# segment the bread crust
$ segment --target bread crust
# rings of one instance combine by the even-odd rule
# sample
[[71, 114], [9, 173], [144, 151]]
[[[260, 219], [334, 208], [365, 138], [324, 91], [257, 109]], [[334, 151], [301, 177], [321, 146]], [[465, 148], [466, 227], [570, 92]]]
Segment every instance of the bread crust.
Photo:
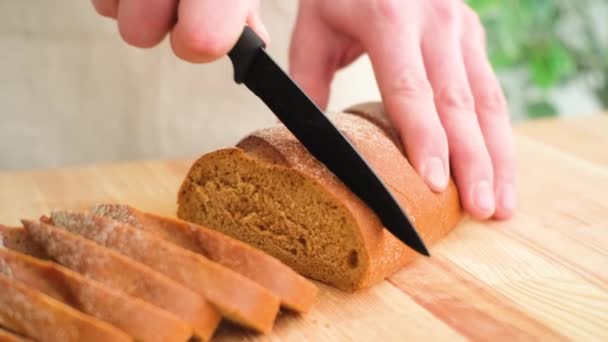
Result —
[[[211, 338], [221, 319], [219, 312], [201, 296], [163, 275], [144, 265], [79, 236], [41, 221], [23, 220], [24, 229], [15, 231], [13, 235], [19, 233], [27, 236], [27, 240], [37, 244], [54, 261], [65, 267], [104, 284], [109, 287], [117, 289], [174, 314], [190, 324], [193, 328], [196, 336], [206, 341]], [[29, 249], [25, 249], [17, 251], [27, 254]], [[25, 245], [6, 246], [10, 247], [22, 247]], [[0, 235], [4, 232], [0, 229]]]
[[36, 340], [52, 342], [77, 342], [81, 341], [98, 342], [121, 341], [133, 341], [127, 334], [108, 324], [78, 311], [54, 299], [4, 276], [0, 274], [0, 324], [12, 330]]
[[298, 312], [308, 312], [315, 301], [318, 289], [313, 283], [297, 273], [277, 259], [240, 241], [221, 233], [203, 226], [177, 219], [163, 217], [150, 213], [143, 212], [127, 205], [113, 204], [103, 204], [94, 207], [91, 211], [96, 214], [129, 224], [136, 228], [153, 233], [160, 237], [181, 247], [203, 255], [208, 258], [249, 278], [268, 289], [281, 299], [282, 306]]
[[[380, 129], [369, 121], [352, 115], [338, 114], [333, 119], [341, 130], [358, 149], [387, 185], [396, 199], [413, 221], [424, 241], [431, 245], [453, 228], [459, 216], [458, 194], [452, 181], [443, 194], [434, 194], [421, 180], [393, 142]], [[312, 159], [308, 153], [285, 128], [279, 126], [253, 133], [236, 146], [245, 147], [245, 152], [251, 155], [249, 147], [252, 138], [264, 140], [275, 152], [283, 157], [289, 167], [312, 178], [335, 197], [337, 202], [346, 206], [357, 223], [369, 262], [361, 265], [365, 268], [363, 275], [355, 286], [355, 289], [367, 287], [382, 280], [416, 257], [416, 253], [403, 244], [384, 228], [375, 214], [355, 195], [346, 188], [340, 180], [316, 160]], [[306, 158], [310, 161], [305, 163], [300, 162]], [[278, 156], [271, 159], [279, 160]]]
[[225, 318], [262, 333], [269, 333], [279, 310], [280, 300], [267, 290], [249, 279], [202, 256], [163, 240], [154, 234], [137, 229], [129, 225], [103, 217], [87, 213], [52, 212], [51, 221], [57, 226], [84, 237], [146, 265], [163, 274], [203, 296], [217, 307]]
[[[194, 163], [182, 186], [182, 190], [189, 186], [198, 169], [203, 163], [211, 161], [213, 155], [231, 153], [234, 158], [248, 158], [279, 167], [288, 168], [319, 184], [322, 189], [333, 196], [336, 206], [345, 206], [358, 227], [354, 233], [363, 246], [361, 266], [363, 270], [356, 284], [340, 287], [345, 290], [354, 290], [367, 287], [381, 281], [400, 268], [417, 257], [416, 253], [397, 239], [383, 227], [376, 215], [335, 176], [323, 165], [310, 155], [307, 151], [284, 126], [277, 126], [254, 132], [240, 141], [235, 148], [228, 148], [207, 154]], [[331, 116], [336, 125], [357, 148], [386, 184], [398, 202], [411, 218], [419, 233], [427, 244], [431, 245], [453, 229], [461, 216], [459, 197], [454, 183], [451, 179], [445, 192], [437, 194], [430, 190], [409, 163], [404, 153], [397, 132], [393, 129], [380, 104], [374, 102], [349, 108], [347, 113], [341, 113]]]
[[0, 342], [33, 342], [33, 340], [29, 339], [29, 338], [18, 335], [12, 332], [5, 329], [1, 326], [0, 327]]
[[[375, 169], [388, 186], [399, 203], [405, 210], [423, 239], [428, 245], [432, 245], [454, 229], [462, 216], [458, 192], [454, 181], [450, 178], [446, 190], [440, 194], [432, 192], [410, 164], [398, 133], [391, 124], [382, 104], [378, 102], [370, 102], [360, 104], [347, 108], [344, 112], [364, 119], [380, 129], [391, 141], [396, 150], [387, 146], [387, 139], [383, 139], [382, 144], [377, 141], [366, 141], [355, 133], [346, 133], [349, 138], [362, 152], [364, 156]], [[385, 229], [381, 229], [385, 233], [378, 243], [370, 238], [366, 239], [368, 247], [372, 252], [373, 258], [379, 266], [376, 273], [371, 269], [367, 281], [367, 285], [378, 282], [418, 256], [415, 252], [400, 242]], [[365, 235], [373, 236], [378, 227], [364, 224], [360, 226]], [[394, 245], [399, 251], [392, 261], [390, 255], [385, 253], [387, 248]], [[383, 156], [379, 151], [386, 151], [387, 155]]]
[[91, 316], [106, 322], [121, 330], [140, 341], [169, 341], [182, 342], [188, 340], [192, 335], [192, 329], [186, 322], [181, 320], [176, 316], [143, 301], [127, 295], [122, 292], [110, 288], [54, 263], [37, 259], [5, 248], [0, 248], [0, 274], [10, 278]]
[[38, 244], [28, 237], [27, 231], [21, 227], [11, 227], [0, 224], [0, 247], [5, 247], [22, 253], [42, 260], [46, 260], [51, 258], [46, 253], [44, 247]]

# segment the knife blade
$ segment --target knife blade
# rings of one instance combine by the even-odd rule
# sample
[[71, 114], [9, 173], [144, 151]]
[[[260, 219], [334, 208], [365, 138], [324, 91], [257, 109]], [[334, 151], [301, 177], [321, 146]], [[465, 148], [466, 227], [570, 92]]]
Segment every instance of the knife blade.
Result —
[[244, 83], [254, 94], [258, 96], [310, 153], [333, 173], [376, 214], [385, 227], [396, 237], [415, 251], [426, 256], [430, 256], [429, 252], [414, 226], [392, 195], [386, 186], [356, 149], [304, 92], [298, 86], [274, 61], [264, 49], [266, 43], [247, 25], [236, 44], [228, 54], [233, 64], [235, 83]]

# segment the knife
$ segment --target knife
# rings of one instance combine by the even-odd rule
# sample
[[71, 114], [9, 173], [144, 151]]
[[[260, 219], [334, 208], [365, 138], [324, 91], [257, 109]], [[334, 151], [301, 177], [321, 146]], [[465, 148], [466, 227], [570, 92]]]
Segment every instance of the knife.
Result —
[[234, 69], [234, 79], [237, 84], [244, 83], [253, 93], [259, 97], [311, 154], [332, 172], [378, 216], [385, 228], [401, 241], [419, 253], [426, 256], [430, 255], [423, 241], [407, 216], [384, 184], [357, 150], [285, 72], [274, 61], [264, 49], [266, 44], [250, 27], [246, 26], [236, 44], [228, 54]]

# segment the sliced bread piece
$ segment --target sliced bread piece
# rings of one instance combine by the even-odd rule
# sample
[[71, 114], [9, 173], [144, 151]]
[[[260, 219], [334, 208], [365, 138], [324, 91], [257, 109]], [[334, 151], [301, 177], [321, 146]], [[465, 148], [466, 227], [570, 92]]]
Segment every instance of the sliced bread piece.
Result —
[[21, 336], [0, 326], [0, 342], [34, 342], [31, 339], [23, 336]]
[[133, 341], [130, 336], [109, 324], [82, 313], [56, 300], [7, 277], [0, 274], [0, 325], [18, 333], [39, 341], [52, 342], [78, 342], [83, 341], [94, 342]]
[[[109, 249], [77, 235], [43, 222], [24, 220], [23, 222], [28, 241], [32, 241], [43, 248], [45, 253], [52, 259], [63, 266], [115, 289], [121, 290], [127, 294], [140, 299], [174, 314], [190, 324], [194, 329], [195, 335], [204, 340], [209, 340], [219, 323], [221, 317], [216, 309], [200, 295], [146, 266]], [[26, 254], [28, 250], [18, 250]]]
[[[178, 193], [178, 217], [214, 229], [243, 241], [276, 257], [302, 274], [345, 290], [355, 290], [377, 283], [415, 258], [416, 254], [384, 228], [377, 216], [334, 175], [313, 157], [306, 150], [284, 126], [277, 126], [255, 132], [244, 139], [234, 148], [228, 148], [205, 154], [193, 164]], [[358, 149], [387, 185], [396, 199], [409, 215], [426, 243], [431, 245], [454, 228], [460, 217], [458, 194], [452, 180], [443, 193], [433, 193], [418, 175], [401, 151], [395, 132], [385, 127], [387, 120], [369, 120], [383, 117], [381, 106], [365, 107], [366, 115], [352, 114], [336, 114], [333, 119], [337, 126]]]
[[46, 253], [44, 247], [38, 244], [33, 240], [29, 238], [26, 230], [21, 227], [11, 227], [0, 224], [0, 247], [4, 246], [4, 247], [44, 260], [49, 259], [49, 257]]
[[200, 255], [177, 246], [160, 238], [154, 234], [137, 229], [127, 224], [92, 214], [61, 211], [51, 213], [52, 223], [73, 233], [80, 235], [148, 266], [202, 295], [217, 307], [225, 318], [262, 333], [270, 332], [279, 309], [280, 301], [272, 293], [251, 280]]
[[208, 228], [181, 220], [156, 215], [140, 211], [128, 205], [114, 204], [100, 204], [91, 209], [94, 214], [107, 217], [130, 225], [136, 228], [156, 234], [160, 237], [181, 247], [203, 255], [210, 259], [251, 279], [268, 289], [281, 299], [282, 306], [298, 312], [307, 312], [313, 306], [318, 290], [314, 284], [275, 258], [238, 240]]
[[4, 248], [0, 248], [0, 274], [12, 279], [55, 299], [84, 313], [108, 323], [120, 329], [139, 341], [168, 341], [183, 342], [188, 340], [192, 335], [192, 328], [185, 322], [174, 315], [134, 297], [129, 296], [122, 292], [110, 288], [66, 268], [51, 262], [41, 260]]

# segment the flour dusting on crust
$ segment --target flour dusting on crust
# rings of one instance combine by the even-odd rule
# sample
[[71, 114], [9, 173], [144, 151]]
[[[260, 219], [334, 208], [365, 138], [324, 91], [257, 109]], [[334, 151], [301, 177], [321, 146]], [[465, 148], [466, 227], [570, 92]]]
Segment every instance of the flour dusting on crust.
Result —
[[134, 216], [131, 211], [129, 207], [125, 205], [111, 204], [101, 204], [93, 207], [91, 210], [92, 214], [115, 220], [122, 223], [128, 224], [134, 227], [141, 229], [143, 228], [141, 224]]
[[[328, 180], [332, 182], [339, 182], [336, 176], [332, 173], [321, 163], [309, 154], [308, 152], [299, 142], [284, 126], [281, 125], [255, 131], [250, 136], [259, 138], [267, 142], [272, 146], [277, 149], [291, 167], [308, 175], [324, 183]], [[360, 148], [364, 147], [368, 150], [374, 151], [375, 157], [385, 160], [394, 159], [395, 153], [401, 154], [398, 148], [390, 138], [385, 134], [383, 130], [368, 120], [355, 115], [342, 113], [329, 116], [330, 119], [356, 148]]]
[[107, 240], [111, 237], [114, 231], [116, 224], [114, 221], [105, 219], [91, 215], [80, 213], [74, 213], [65, 211], [50, 213], [54, 224], [71, 232], [85, 237], [102, 245], [106, 244]]
[[13, 275], [14, 277], [11, 267], [2, 259], [0, 259], [0, 275], [2, 275], [9, 279], [13, 279]]

